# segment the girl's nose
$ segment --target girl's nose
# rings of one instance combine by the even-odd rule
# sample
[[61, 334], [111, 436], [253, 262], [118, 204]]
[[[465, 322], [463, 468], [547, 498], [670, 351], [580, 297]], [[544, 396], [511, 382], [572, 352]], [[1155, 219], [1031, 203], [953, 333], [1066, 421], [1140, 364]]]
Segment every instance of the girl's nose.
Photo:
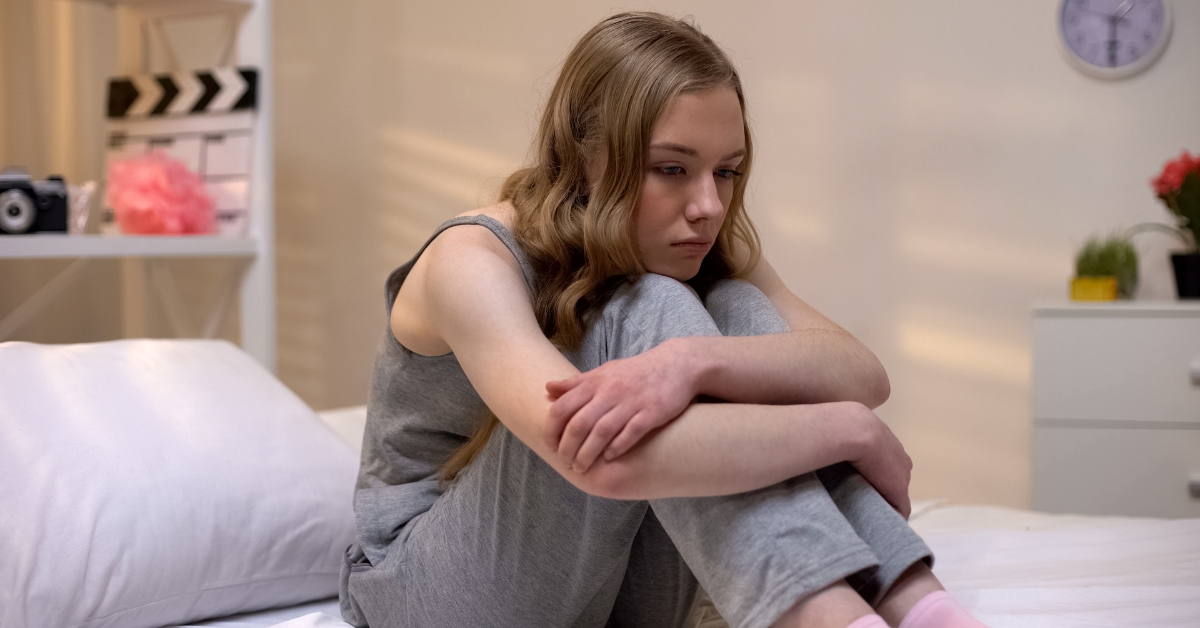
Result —
[[721, 218], [725, 210], [719, 195], [715, 179], [711, 176], [701, 177], [697, 185], [693, 187], [693, 193], [689, 201], [685, 214], [689, 221], [708, 220], [717, 220]]

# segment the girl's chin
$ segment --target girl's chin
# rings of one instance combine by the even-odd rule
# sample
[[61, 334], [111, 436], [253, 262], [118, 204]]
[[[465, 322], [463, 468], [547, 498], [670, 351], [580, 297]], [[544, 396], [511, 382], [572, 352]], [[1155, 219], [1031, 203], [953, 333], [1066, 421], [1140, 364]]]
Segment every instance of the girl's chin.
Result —
[[686, 282], [692, 279], [699, 273], [700, 265], [696, 263], [695, 267], [647, 267], [647, 272], [666, 276], [681, 282]]

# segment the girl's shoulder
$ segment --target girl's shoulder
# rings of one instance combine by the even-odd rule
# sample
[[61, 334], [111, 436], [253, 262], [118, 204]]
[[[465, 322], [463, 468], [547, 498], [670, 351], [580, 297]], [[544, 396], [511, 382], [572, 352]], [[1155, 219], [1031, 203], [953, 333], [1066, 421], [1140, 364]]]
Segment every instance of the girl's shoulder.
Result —
[[[477, 304], [469, 296], [479, 292], [477, 286], [515, 283], [519, 287], [526, 282], [522, 279], [523, 270], [512, 252], [493, 230], [484, 226], [458, 225], [443, 230], [434, 237], [411, 263], [409, 270], [403, 274], [397, 287], [390, 316], [391, 331], [396, 340], [411, 352], [427, 356], [439, 356], [450, 352], [450, 347], [438, 330], [437, 320], [450, 314], [438, 308], [451, 307], [475, 308]], [[460, 214], [460, 217], [486, 215], [511, 230], [513, 214], [510, 204], [499, 204]], [[430, 297], [440, 293], [440, 298]]]
[[475, 229], [452, 228], [444, 231], [431, 242], [427, 250], [427, 254], [451, 257], [449, 263], [456, 264], [460, 262], [458, 258], [466, 250], [482, 250], [498, 254], [519, 271], [519, 264], [515, 258], [513, 228], [515, 220], [515, 210], [510, 202], [504, 201], [493, 205], [461, 213], [456, 218], [476, 216], [486, 216], [499, 223], [507, 233], [497, 231], [492, 227], [485, 225]]
[[[457, 267], [465, 263], [482, 263], [476, 256], [481, 255], [496, 257], [519, 275], [529, 275], [532, 271], [521, 253], [512, 232], [516, 213], [510, 202], [505, 201], [489, 206], [461, 213], [456, 218], [484, 215], [499, 223], [507, 232], [495, 230], [494, 225], [480, 225], [474, 228], [463, 228], [465, 225], [444, 230], [432, 240], [416, 262], [412, 271], [424, 272], [423, 265], [446, 265]], [[526, 281], [532, 281], [532, 277], [526, 277]]]
[[512, 231], [515, 220], [515, 210], [510, 202], [506, 201], [502, 201], [493, 205], [468, 211], [460, 214], [456, 217], [462, 217], [478, 215], [484, 215], [494, 219], [501, 223], [507, 230]]

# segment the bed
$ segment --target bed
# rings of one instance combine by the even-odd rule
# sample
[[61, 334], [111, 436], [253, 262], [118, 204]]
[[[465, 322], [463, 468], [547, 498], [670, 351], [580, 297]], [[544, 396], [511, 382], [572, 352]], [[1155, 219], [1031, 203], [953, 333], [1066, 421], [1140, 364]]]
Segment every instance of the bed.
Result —
[[[917, 503], [911, 522], [934, 549], [938, 562], [936, 571], [957, 600], [992, 628], [1066, 628], [1131, 627], [1194, 628], [1200, 625], [1200, 520], [1164, 520], [1053, 515], [997, 507], [957, 505], [942, 501]], [[336, 599], [301, 606], [195, 624], [199, 626], [231, 628], [343, 628]], [[700, 600], [692, 617], [692, 628], [724, 628], [728, 626], [706, 598]]]
[[[365, 413], [361, 406], [316, 414], [240, 350], [225, 342], [129, 340], [87, 345], [0, 344], [0, 623], [5, 628], [58, 626], [146, 628], [165, 625], [235, 628], [344, 628], [335, 595], [342, 550], [354, 536], [350, 502]], [[959, 602], [992, 627], [1200, 626], [1200, 519], [1173, 520], [1053, 515], [997, 507], [956, 504], [941, 500], [915, 503], [912, 524], [936, 552], [936, 572]], [[692, 616], [693, 628], [722, 628], [726, 625], [706, 598], [700, 598]]]

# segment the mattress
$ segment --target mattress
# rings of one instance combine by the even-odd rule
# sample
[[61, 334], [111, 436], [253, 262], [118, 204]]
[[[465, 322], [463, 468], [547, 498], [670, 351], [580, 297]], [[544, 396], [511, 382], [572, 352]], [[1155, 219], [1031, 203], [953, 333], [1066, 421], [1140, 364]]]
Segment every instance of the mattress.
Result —
[[[988, 506], [959, 505], [939, 500], [915, 503], [911, 523], [933, 549], [936, 559], [935, 572], [955, 598], [991, 628], [1064, 628], [1127, 627], [1194, 628], [1200, 625], [1200, 519], [1173, 520], [1059, 515]], [[195, 626], [230, 628], [344, 628], [336, 599], [199, 623]], [[322, 414], [340, 435], [353, 442], [366, 416], [360, 408]], [[692, 620], [697, 628], [724, 628], [725, 624], [713, 608], [702, 600]]]

